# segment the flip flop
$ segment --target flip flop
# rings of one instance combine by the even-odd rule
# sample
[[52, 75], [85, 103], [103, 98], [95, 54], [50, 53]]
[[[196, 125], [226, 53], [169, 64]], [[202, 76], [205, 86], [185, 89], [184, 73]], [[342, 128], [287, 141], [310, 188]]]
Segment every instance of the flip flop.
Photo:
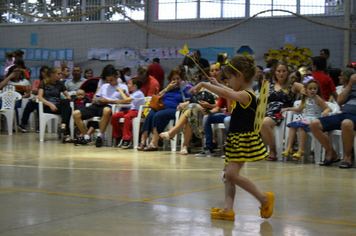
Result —
[[342, 162], [341, 163], [339, 167], [340, 168], [344, 169], [351, 168], [352, 165], [350, 165], [352, 164], [344, 161]]
[[181, 155], [187, 155], [188, 153], [187, 149], [182, 149], [180, 152]]
[[341, 160], [338, 158], [336, 158], [332, 160], [329, 160], [325, 158], [322, 162], [324, 163], [319, 163], [320, 166], [328, 166], [332, 164], [333, 163], [338, 162]]
[[268, 161], [276, 161], [279, 159], [276, 157], [270, 157], [270, 156], [265, 159]]
[[165, 140], [173, 140], [174, 142], [174, 139], [169, 137], [169, 136], [168, 132], [163, 132], [159, 134], [159, 137]]

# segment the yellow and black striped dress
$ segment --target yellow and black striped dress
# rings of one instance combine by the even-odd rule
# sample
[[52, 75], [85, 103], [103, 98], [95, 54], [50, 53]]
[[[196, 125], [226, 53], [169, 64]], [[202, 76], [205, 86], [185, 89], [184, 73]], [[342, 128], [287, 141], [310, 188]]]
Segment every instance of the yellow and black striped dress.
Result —
[[245, 90], [242, 91], [246, 93], [250, 96], [250, 103], [244, 106], [238, 102], [233, 101], [231, 105], [232, 109], [230, 125], [230, 132], [227, 138], [225, 163], [228, 164], [229, 161], [246, 161], [250, 162], [262, 160], [269, 156], [263, 142], [259, 134], [254, 132], [254, 125], [257, 106], [257, 101], [256, 97], [252, 92]]

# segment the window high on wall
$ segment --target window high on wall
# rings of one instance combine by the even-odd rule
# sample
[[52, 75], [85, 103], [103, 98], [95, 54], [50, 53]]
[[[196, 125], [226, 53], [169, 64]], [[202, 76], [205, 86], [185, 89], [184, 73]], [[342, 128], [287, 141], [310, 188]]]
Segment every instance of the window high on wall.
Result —
[[[274, 9], [288, 10], [288, 11], [305, 15], [325, 15], [342, 14], [343, 12], [344, 0], [262, 0], [198, 0], [157, 0], [156, 11], [157, 9], [156, 19], [159, 20], [193, 19], [242, 18], [252, 16], [262, 11]], [[281, 11], [269, 11], [257, 16], [260, 17], [285, 16], [290, 16], [290, 13]], [[247, 8], [245, 4], [249, 4]]]
[[[129, 20], [114, 9], [115, 7], [123, 11], [127, 16], [137, 20], [144, 20], [145, 4], [145, 0], [42, 0], [38, 1], [34, 0], [11, 0], [9, 5], [6, 1], [0, 1], [0, 8], [8, 8], [15, 9], [18, 11], [29, 13], [29, 14], [41, 17], [49, 17], [52, 19], [44, 19], [24, 16], [23, 14], [8, 10], [4, 10], [0, 11], [0, 23], [21, 23], [42, 22], [40, 23], [49, 22], [99, 22], [122, 21]], [[84, 14], [80, 17], [73, 18], [73, 17], [81, 14]], [[65, 19], [58, 20], [59, 17], [65, 17]], [[111, 7], [99, 9], [106, 6], [111, 6]]]

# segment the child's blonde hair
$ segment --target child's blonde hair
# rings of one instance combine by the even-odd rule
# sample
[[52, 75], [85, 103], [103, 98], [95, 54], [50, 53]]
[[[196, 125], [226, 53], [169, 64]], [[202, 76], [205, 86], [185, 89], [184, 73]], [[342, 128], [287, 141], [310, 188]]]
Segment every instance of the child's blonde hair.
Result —
[[[310, 80], [306, 83], [305, 83], [304, 87], [307, 92], [307, 90], [308, 86], [312, 83], [318, 84], [317, 85], [318, 89], [317, 94], [319, 97], [322, 97], [321, 90], [320, 91], [320, 86], [317, 80], [313, 79]], [[305, 101], [307, 96], [305, 95], [303, 95], [301, 101], [302, 107], [305, 108], [306, 106]]]
[[236, 69], [244, 75], [244, 81], [248, 83], [252, 83], [252, 80], [256, 72], [255, 57], [252, 55], [236, 55], [231, 58], [230, 64], [234, 67], [227, 65], [226, 65], [225, 69], [225, 73], [228, 74], [232, 74], [236, 76], [238, 72], [234, 69]]

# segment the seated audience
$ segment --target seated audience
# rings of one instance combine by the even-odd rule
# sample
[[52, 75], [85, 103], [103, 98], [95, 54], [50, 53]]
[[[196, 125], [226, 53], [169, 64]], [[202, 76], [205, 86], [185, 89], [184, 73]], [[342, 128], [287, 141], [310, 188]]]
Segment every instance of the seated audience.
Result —
[[312, 77], [319, 82], [320, 87], [323, 98], [326, 101], [332, 101], [334, 97], [334, 100], [337, 100], [337, 95], [335, 85], [331, 77], [330, 77], [324, 73], [324, 72], [326, 68], [326, 61], [325, 57], [319, 56], [312, 58], [312, 62], [313, 64], [312, 68], [313, 72]]
[[71, 92], [76, 92], [81, 85], [85, 80], [86, 79], [81, 76], [82, 72], [81, 67], [79, 66], [74, 66], [73, 69], [72, 74], [73, 78], [71, 79], [66, 80], [65, 85], [68, 91]]
[[96, 92], [95, 99], [96, 103], [91, 105], [92, 106], [82, 108], [73, 112], [73, 117], [76, 125], [81, 133], [81, 137], [75, 143], [76, 146], [82, 145], [86, 145], [91, 142], [90, 137], [84, 125], [83, 120], [91, 118], [95, 116], [101, 116], [100, 127], [100, 131], [97, 135], [95, 144], [97, 148], [102, 146], [102, 137], [109, 122], [110, 122], [111, 108], [112, 104], [117, 104], [126, 103], [122, 99], [121, 93], [116, 90], [119, 85], [123, 90], [128, 91], [127, 85], [122, 84], [118, 84], [117, 79], [117, 72], [114, 66], [110, 65], [103, 68], [102, 76], [108, 83], [102, 85], [97, 93]]
[[[180, 70], [175, 69], [170, 72], [169, 73], [167, 78], [168, 84], [166, 88], [160, 91], [159, 95], [162, 96], [163, 102], [165, 109], [157, 111], [151, 109], [144, 123], [141, 138], [141, 143], [137, 149], [145, 151], [158, 151], [158, 142], [159, 138], [158, 134], [164, 131], [170, 120], [175, 119], [176, 109], [182, 110], [183, 104], [188, 104], [188, 102], [185, 103], [184, 101], [186, 97], [191, 97], [187, 93], [190, 87], [181, 88], [180, 83], [181, 85], [182, 80], [181, 78], [182, 74]], [[146, 139], [152, 132], [152, 139], [150, 145], [146, 147]], [[188, 132], [192, 132], [189, 129]]]
[[[167, 132], [160, 133], [160, 137], [164, 139], [169, 139], [175, 136], [185, 124], [184, 137], [184, 141], [182, 150], [180, 152], [181, 155], [188, 155], [188, 149], [189, 143], [194, 133], [195, 136], [200, 139], [204, 137], [203, 115], [207, 115], [210, 111], [212, 109], [216, 107], [216, 104], [211, 104], [206, 101], [200, 101], [194, 102], [190, 101], [179, 105], [181, 106], [179, 107], [182, 111], [181, 115], [178, 121], [173, 128]], [[221, 82], [222, 72], [219, 67], [216, 66], [216, 64], [211, 64], [210, 67], [209, 75], [217, 80]], [[201, 91], [205, 91], [204, 87]]]
[[341, 130], [344, 152], [343, 160], [339, 167], [342, 168], [351, 168], [351, 154], [353, 147], [354, 139], [355, 135], [356, 121], [356, 74], [353, 74], [350, 78], [349, 82], [342, 93], [338, 96], [337, 101], [340, 107], [343, 106], [342, 113], [326, 117], [322, 117], [314, 120], [310, 123], [310, 128], [312, 132], [315, 137], [321, 144], [326, 150], [326, 154], [324, 160], [318, 165], [324, 166], [328, 166], [335, 162], [340, 161], [337, 154], [334, 149], [328, 135], [324, 132], [335, 130]]
[[273, 131], [273, 127], [280, 125], [284, 119], [281, 113], [282, 108], [292, 107], [296, 97], [296, 95], [305, 87], [301, 84], [296, 82], [292, 83], [288, 78], [288, 68], [286, 62], [279, 62], [275, 70], [275, 81], [270, 83], [268, 100], [267, 103], [266, 113], [261, 130], [261, 134], [264, 140], [268, 145], [270, 150], [269, 157], [265, 160], [272, 161], [277, 161], [277, 156], [275, 144], [275, 139]]
[[132, 78], [136, 77], [140, 78], [143, 83], [143, 84], [140, 90], [142, 91], [145, 96], [151, 96], [156, 93], [155, 92], [156, 88], [159, 88], [159, 83], [155, 78], [150, 75], [149, 76], [149, 71], [147, 67], [142, 66], [137, 69], [137, 76], [132, 77]]

